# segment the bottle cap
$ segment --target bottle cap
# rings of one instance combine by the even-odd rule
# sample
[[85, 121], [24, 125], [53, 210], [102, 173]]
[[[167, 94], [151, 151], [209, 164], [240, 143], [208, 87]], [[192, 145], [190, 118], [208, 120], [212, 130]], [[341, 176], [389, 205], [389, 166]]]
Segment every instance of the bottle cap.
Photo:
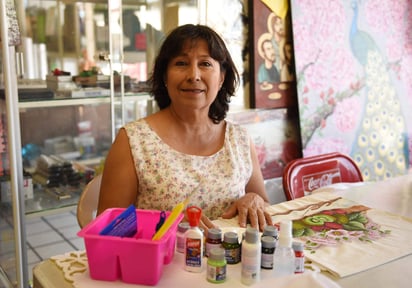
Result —
[[257, 229], [250, 227], [249, 226], [246, 230], [245, 235], [245, 241], [249, 243], [254, 243], [258, 242], [259, 237], [259, 233]]
[[278, 236], [278, 229], [274, 226], [270, 225], [266, 225], [264, 228], [264, 230], [262, 234], [264, 236], [271, 236], [277, 238]]
[[184, 233], [186, 231], [190, 228], [190, 226], [188, 222], [181, 222], [180, 224], [179, 222], [178, 228], [178, 232]]
[[225, 250], [223, 248], [215, 247], [216, 248], [212, 248], [210, 251], [209, 259], [212, 260], [216, 261], [220, 261], [225, 259]]
[[224, 235], [224, 242], [229, 243], [238, 243], [238, 234], [236, 232], [228, 231], [230, 232], [225, 232]]
[[267, 248], [275, 248], [276, 246], [276, 239], [272, 236], [263, 236], [262, 239], [261, 237], [262, 247]]
[[212, 228], [208, 230], [208, 238], [211, 239], [220, 239], [221, 241], [222, 235], [222, 231], [218, 228]]
[[199, 226], [199, 224], [202, 212], [201, 208], [200, 208], [196, 206], [189, 206], [186, 210], [187, 215], [191, 227], [195, 227]]
[[303, 251], [304, 247], [303, 243], [299, 242], [293, 242], [292, 245], [294, 251], [298, 251], [299, 252]]
[[285, 247], [291, 247], [292, 243], [292, 221], [290, 220], [285, 220], [280, 223], [279, 245]]

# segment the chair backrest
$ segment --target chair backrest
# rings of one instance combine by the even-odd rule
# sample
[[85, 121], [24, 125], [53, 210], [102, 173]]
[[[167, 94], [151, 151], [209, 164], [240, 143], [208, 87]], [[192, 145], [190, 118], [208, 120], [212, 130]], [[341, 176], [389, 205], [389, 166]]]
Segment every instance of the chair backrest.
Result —
[[101, 174], [94, 177], [85, 187], [80, 196], [77, 207], [77, 220], [80, 227], [82, 228], [92, 221], [96, 216], [97, 209], [100, 190], [101, 180]]
[[287, 164], [283, 172], [283, 188], [287, 200], [290, 200], [310, 194], [314, 190], [321, 187], [335, 183], [348, 182], [363, 182], [363, 177], [356, 163], [348, 156], [337, 152], [336, 152], [312, 156], [293, 160]]

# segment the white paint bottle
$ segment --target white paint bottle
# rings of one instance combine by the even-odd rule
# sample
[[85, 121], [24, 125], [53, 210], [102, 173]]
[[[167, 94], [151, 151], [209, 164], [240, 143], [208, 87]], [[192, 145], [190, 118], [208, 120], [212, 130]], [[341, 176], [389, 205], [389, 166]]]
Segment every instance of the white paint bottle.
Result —
[[292, 248], [292, 220], [285, 220], [280, 222], [280, 230], [279, 241], [274, 253], [273, 263], [274, 275], [276, 277], [288, 275], [291, 275], [295, 273], [295, 253]]
[[261, 243], [258, 230], [252, 227], [248, 227], [245, 233], [245, 237], [242, 243], [241, 260], [241, 282], [246, 285], [251, 285], [256, 283], [260, 281], [261, 255]]
[[203, 269], [203, 261], [204, 237], [203, 232], [198, 228], [201, 216], [202, 211], [199, 207], [195, 206], [189, 206], [186, 210], [189, 221], [190, 227], [185, 233], [184, 267], [186, 271], [201, 273]]

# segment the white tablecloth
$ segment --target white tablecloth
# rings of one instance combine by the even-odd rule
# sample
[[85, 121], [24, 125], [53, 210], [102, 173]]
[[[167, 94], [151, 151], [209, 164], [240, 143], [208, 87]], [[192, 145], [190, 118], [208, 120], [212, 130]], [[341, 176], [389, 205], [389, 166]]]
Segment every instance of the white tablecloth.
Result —
[[[391, 228], [399, 238], [397, 220], [402, 219], [402, 225], [408, 225], [410, 220], [400, 216], [412, 217], [412, 175], [406, 175], [377, 183], [364, 183], [338, 184], [322, 188], [311, 196], [300, 200], [287, 202], [271, 206], [270, 210], [275, 221], [281, 218], [298, 217], [297, 212], [284, 213], [295, 208], [299, 209], [308, 201], [315, 199], [324, 201], [341, 196], [372, 208], [370, 211], [378, 214], [378, 222], [383, 217], [392, 224]], [[271, 270], [262, 270], [262, 280], [252, 287], [270, 287], [276, 283], [276, 287], [372, 287], [410, 287], [410, 267], [412, 267], [412, 255], [406, 252], [404, 257], [396, 255], [396, 259], [369, 269], [341, 278], [328, 273], [307, 272], [302, 275], [295, 275], [282, 279], [273, 279]], [[114, 283], [93, 280], [89, 278], [88, 272], [74, 273], [75, 281], [73, 285], [63, 278], [57, 266], [48, 260], [35, 267], [33, 272], [35, 287], [80, 287], [84, 288], [91, 287], [139, 287], [139, 285], [129, 285], [119, 281]], [[184, 271], [182, 266], [183, 260], [181, 254], [176, 253], [172, 263], [164, 267], [163, 275], [156, 287], [216, 287], [216, 285], [206, 281], [205, 272], [199, 273], [191, 273]], [[217, 286], [221, 287], [242, 287], [240, 280], [240, 264], [228, 266], [228, 278], [226, 282]], [[216, 221], [226, 227], [233, 227], [236, 219]], [[409, 236], [404, 239], [399, 239], [399, 244], [412, 243]], [[359, 253], [358, 257], [350, 261], [355, 266], [363, 254]], [[398, 251], [398, 243], [393, 243], [394, 251]], [[330, 192], [325, 199], [321, 192]], [[409, 233], [408, 229], [399, 229], [403, 232]], [[374, 213], [371, 217], [376, 218]]]

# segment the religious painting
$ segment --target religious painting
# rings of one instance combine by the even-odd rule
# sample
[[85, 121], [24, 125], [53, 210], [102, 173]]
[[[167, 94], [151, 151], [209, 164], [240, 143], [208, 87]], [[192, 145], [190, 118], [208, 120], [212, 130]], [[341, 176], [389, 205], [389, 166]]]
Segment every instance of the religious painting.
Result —
[[251, 49], [251, 106], [255, 108], [271, 108], [288, 107], [296, 105], [296, 81], [291, 28], [290, 10], [287, 0], [276, 1], [260, 0], [254, 0], [250, 3], [250, 23], [252, 28], [250, 30], [252, 42]]

